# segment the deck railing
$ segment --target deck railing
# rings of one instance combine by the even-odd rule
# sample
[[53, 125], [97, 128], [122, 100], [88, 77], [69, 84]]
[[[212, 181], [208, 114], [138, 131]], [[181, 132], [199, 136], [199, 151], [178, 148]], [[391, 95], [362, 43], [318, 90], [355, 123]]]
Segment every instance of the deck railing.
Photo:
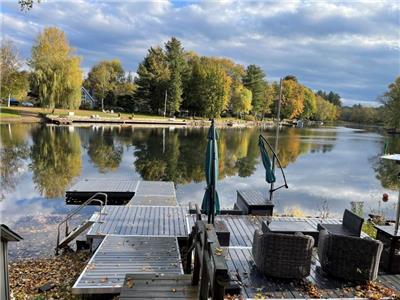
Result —
[[[105, 208], [107, 204], [108, 195], [104, 193], [99, 192], [97, 193], [96, 193], [83, 203], [79, 206], [70, 212], [59, 224], [57, 228], [57, 234], [56, 251], [56, 255], [58, 255], [59, 248], [60, 242], [60, 237], [61, 227], [64, 223], [65, 225], [65, 237], [66, 237], [70, 234], [69, 230], [68, 221], [80, 211], [85, 207], [93, 202], [98, 202], [100, 205], [100, 210], [99, 217], [97, 221], [97, 222], [101, 222], [101, 217], [104, 206]], [[97, 199], [98, 196], [103, 196], [104, 200]]]
[[[191, 256], [191, 252], [195, 250], [194, 261], [194, 265], [192, 277], [192, 285], [198, 285], [200, 282], [199, 293], [199, 299], [203, 300], [208, 299], [211, 295], [211, 299], [220, 300], [224, 300], [225, 289], [229, 283], [229, 277], [228, 268], [214, 228], [212, 224], [207, 224], [201, 220], [197, 220], [192, 232], [193, 240], [193, 245], [189, 250], [188, 257]], [[190, 270], [191, 266], [191, 259], [187, 261], [186, 267]]]

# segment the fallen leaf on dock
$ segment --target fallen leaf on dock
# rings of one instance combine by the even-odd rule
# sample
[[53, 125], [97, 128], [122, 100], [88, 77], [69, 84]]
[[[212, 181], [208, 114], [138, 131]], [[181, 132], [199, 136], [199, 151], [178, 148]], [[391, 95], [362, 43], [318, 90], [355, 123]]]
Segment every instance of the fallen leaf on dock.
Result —
[[127, 280], [126, 283], [126, 284], [128, 288], [132, 288], [135, 284], [134, 280], [131, 278]]

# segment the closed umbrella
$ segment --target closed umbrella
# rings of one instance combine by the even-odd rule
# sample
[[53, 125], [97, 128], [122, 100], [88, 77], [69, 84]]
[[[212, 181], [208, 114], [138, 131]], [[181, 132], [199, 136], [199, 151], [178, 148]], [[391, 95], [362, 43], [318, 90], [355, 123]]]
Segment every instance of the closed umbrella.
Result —
[[218, 194], [216, 190], [216, 186], [218, 175], [218, 152], [217, 143], [218, 135], [215, 127], [214, 118], [211, 123], [211, 127], [209, 128], [205, 164], [205, 172], [207, 185], [202, 204], [202, 211], [206, 213], [208, 217], [208, 223], [214, 224], [214, 219], [215, 215], [219, 213], [220, 209]]
[[[400, 191], [399, 189], [399, 193], [397, 206], [395, 220], [395, 228], [394, 232], [396, 236], [398, 234], [400, 215]], [[386, 155], [382, 156], [382, 159], [385, 159], [393, 161], [400, 165], [400, 154], [394, 154], [390, 155]], [[400, 178], [400, 172], [399, 174], [399, 180]]]
[[[282, 167], [279, 159], [269, 142], [261, 135], [259, 137], [258, 147], [259, 145], [262, 160], [266, 173], [266, 181], [271, 184], [270, 191], [270, 201], [272, 201], [272, 196], [273, 192], [283, 187], [288, 188], [288, 187], [285, 174]], [[278, 164], [282, 174], [284, 180], [284, 184], [276, 188], [274, 188], [274, 184], [276, 180], [275, 173], [275, 159]], [[267, 146], [268, 147], [272, 154], [272, 164], [266, 147]]]

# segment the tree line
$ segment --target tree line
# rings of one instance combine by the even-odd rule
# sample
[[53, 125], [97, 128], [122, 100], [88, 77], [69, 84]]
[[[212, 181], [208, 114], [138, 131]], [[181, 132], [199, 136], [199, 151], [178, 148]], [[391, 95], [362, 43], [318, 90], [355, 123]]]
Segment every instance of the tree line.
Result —
[[[201, 56], [192, 51], [186, 51], [180, 41], [174, 36], [162, 46], [149, 47], [146, 55], [140, 63], [135, 76], [125, 70], [118, 59], [100, 61], [91, 68], [85, 80], [80, 65], [82, 60], [70, 45], [64, 32], [55, 27], [47, 27], [39, 34], [32, 48], [31, 58], [26, 62], [31, 71], [20, 71], [21, 61], [18, 57], [16, 49], [12, 42], [3, 40], [1, 50], [1, 98], [12, 96], [22, 98], [29, 91], [31, 95], [36, 96], [42, 107], [76, 109], [81, 106], [81, 87], [83, 86], [98, 100], [100, 109], [119, 108], [127, 112], [141, 112], [171, 116], [180, 115], [206, 117], [235, 116], [242, 118], [261, 120], [265, 117], [275, 116], [280, 90], [280, 82], [267, 80], [265, 73], [260, 66], [253, 64], [246, 67], [227, 58]], [[340, 96], [336, 92], [315, 91], [300, 83], [295, 75], [288, 75], [282, 79], [281, 117], [290, 119], [335, 120], [344, 112], [348, 116], [347, 109], [343, 109]], [[398, 121], [397, 115], [392, 116], [392, 112], [399, 112], [398, 78], [382, 98], [387, 123], [392, 125]]]

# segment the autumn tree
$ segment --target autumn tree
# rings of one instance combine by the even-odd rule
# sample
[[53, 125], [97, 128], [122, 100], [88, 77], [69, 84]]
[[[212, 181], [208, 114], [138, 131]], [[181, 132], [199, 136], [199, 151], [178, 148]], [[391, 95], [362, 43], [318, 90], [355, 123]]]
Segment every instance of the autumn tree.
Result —
[[237, 85], [233, 87], [233, 91], [231, 101], [232, 112], [238, 115], [240, 115], [243, 113], [248, 113], [251, 111], [252, 107], [251, 103], [252, 101], [252, 96], [251, 91], [246, 88], [241, 84], [237, 84]]
[[244, 86], [252, 92], [252, 107], [254, 113], [257, 114], [261, 112], [264, 103], [265, 95], [265, 79], [264, 81], [265, 74], [259, 66], [255, 65], [249, 65], [246, 70], [246, 72], [243, 78], [243, 82]]
[[135, 100], [139, 102], [140, 110], [149, 110], [155, 113], [164, 108], [165, 93], [167, 89], [170, 78], [170, 70], [169, 70], [167, 58], [163, 49], [160, 47], [152, 48], [149, 49], [147, 54], [143, 61], [139, 65], [137, 72], [137, 77], [134, 79], [137, 86], [135, 93]]
[[275, 100], [278, 96], [275, 92], [273, 85], [274, 84], [270, 84], [267, 82], [265, 82], [264, 87], [264, 95], [261, 107], [262, 118], [267, 114], [271, 112], [271, 108], [274, 102], [274, 98]]
[[0, 72], [1, 76], [0, 81], [0, 93], [2, 98], [6, 98], [10, 99], [11, 97], [20, 98], [25, 97], [29, 88], [28, 75], [27, 71], [19, 71], [22, 63], [18, 56], [18, 51], [14, 44], [11, 40], [3, 40], [1, 44], [0, 53]]
[[395, 79], [395, 81], [390, 84], [387, 92], [382, 96], [381, 100], [384, 105], [384, 111], [385, 115], [384, 120], [386, 126], [397, 129], [400, 129], [400, 76]]
[[35, 44], [32, 48], [32, 56], [29, 65], [33, 70], [33, 77], [35, 85], [37, 89], [42, 106], [52, 108], [59, 107], [73, 109], [79, 108], [81, 101], [82, 72], [80, 68], [80, 58], [73, 55], [73, 50], [69, 45], [68, 41], [63, 31], [55, 27], [48, 27], [41, 32], [37, 38]]
[[304, 92], [304, 103], [303, 112], [301, 113], [301, 117], [306, 119], [310, 119], [316, 112], [317, 107], [316, 100], [316, 96], [313, 91], [306, 87], [305, 86], [303, 90]]
[[299, 117], [303, 111], [304, 107], [304, 90], [303, 86], [296, 81], [292, 79], [284, 80], [283, 81], [282, 97], [281, 108], [282, 117], [291, 119]]
[[227, 74], [223, 66], [206, 57], [202, 57], [194, 63], [194, 69], [192, 73], [193, 78], [192, 82], [196, 85], [193, 96], [192, 101], [201, 104], [196, 107], [202, 116], [211, 117], [219, 117], [224, 110], [228, 108], [231, 85], [231, 79]]
[[314, 119], [320, 121], [327, 121], [336, 120], [337, 114], [337, 107], [333, 104], [326, 100], [320, 96], [316, 96], [316, 111], [314, 115]]
[[85, 81], [85, 86], [91, 91], [95, 98], [101, 102], [101, 107], [104, 111], [104, 101], [107, 95], [111, 95], [114, 96], [114, 94], [120, 92], [119, 90], [124, 86], [126, 80], [125, 77], [125, 73], [120, 61], [116, 59], [114, 60], [105, 60], [100, 62], [94, 66], [92, 68], [88, 73], [88, 77]]

